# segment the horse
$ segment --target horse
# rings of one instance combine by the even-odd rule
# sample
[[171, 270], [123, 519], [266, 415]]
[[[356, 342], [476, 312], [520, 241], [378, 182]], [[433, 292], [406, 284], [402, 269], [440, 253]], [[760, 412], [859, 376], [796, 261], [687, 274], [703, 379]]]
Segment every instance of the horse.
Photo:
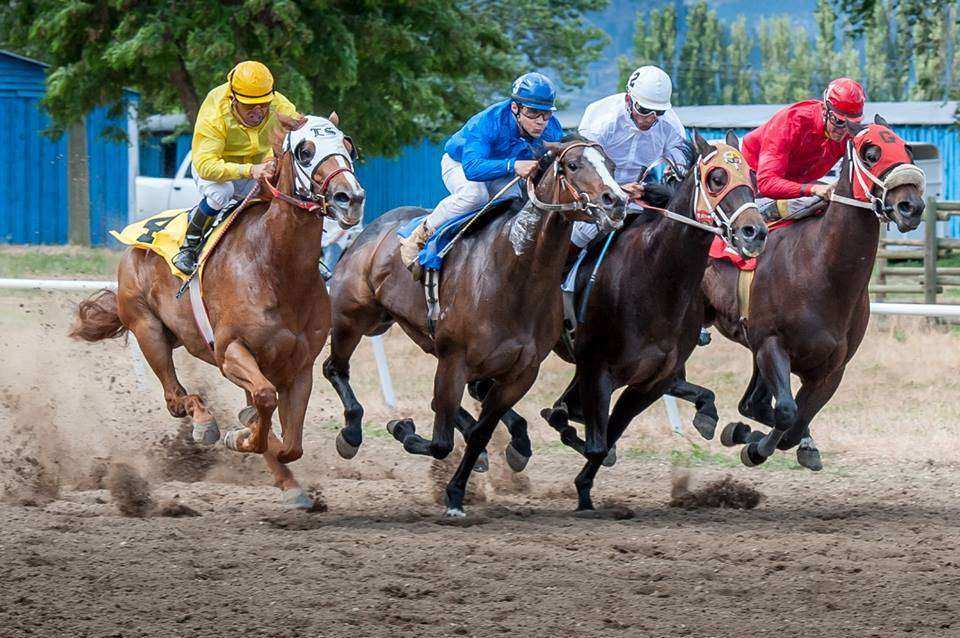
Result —
[[[810, 432], [811, 421], [834, 394], [864, 336], [870, 315], [868, 286], [877, 253], [880, 224], [893, 222], [902, 233], [916, 228], [922, 220], [924, 175], [913, 163], [911, 149], [878, 114], [871, 125], [850, 124], [850, 135], [836, 188], [824, 215], [804, 219], [772, 232], [765, 252], [757, 261], [747, 318], [741, 318], [737, 300], [738, 271], [729, 263], [713, 260], [703, 279], [702, 289], [707, 301], [704, 321], [715, 324], [723, 335], [751, 350], [753, 357], [753, 374], [738, 407], [740, 414], [772, 429], [765, 435], [740, 422], [729, 423], [721, 433], [721, 444], [730, 447], [742, 445], [740, 459], [748, 467], [761, 464], [776, 451], [797, 447], [797, 463], [815, 472], [822, 469], [822, 459]], [[704, 405], [713, 403], [711, 393], [689, 383], [688, 397]], [[790, 374], [797, 375], [802, 383], [795, 397], [791, 393]]]
[[[177, 377], [171, 352], [182, 345], [191, 355], [218, 368], [223, 375], [245, 391], [247, 407], [240, 412], [241, 428], [226, 433], [224, 445], [238, 452], [262, 454], [287, 505], [306, 510], [313, 505], [286, 465], [302, 457], [302, 428], [313, 382], [312, 367], [326, 341], [330, 326], [330, 300], [318, 269], [324, 217], [333, 217], [346, 229], [362, 220], [365, 193], [353, 172], [353, 144], [339, 130], [336, 112], [329, 119], [310, 115], [298, 123], [282, 118], [285, 135], [278, 135], [274, 145], [278, 175], [275, 184], [261, 180], [263, 200], [254, 200], [233, 216], [231, 226], [204, 264], [204, 300], [214, 339], [210, 345], [195, 323], [190, 301], [178, 299], [179, 282], [161, 256], [151, 251], [130, 247], [119, 264], [117, 293], [105, 289], [80, 303], [70, 336], [91, 342], [133, 333], [145, 358], [162, 384], [167, 409], [174, 418], [189, 417], [194, 425], [194, 438], [214, 444], [220, 432], [200, 395], [186, 392]], [[278, 408], [283, 440], [272, 432], [271, 417]]]
[[[349, 385], [349, 360], [362, 337], [382, 334], [395, 322], [423, 351], [438, 357], [432, 406], [435, 413], [432, 441], [417, 434], [413, 420], [390, 421], [386, 428], [407, 452], [442, 459], [453, 450], [453, 428], [460, 426], [467, 444], [462, 461], [446, 489], [447, 516], [462, 517], [466, 483], [499, 418], [526, 393], [536, 379], [540, 364], [560, 337], [562, 309], [559, 287], [574, 220], [592, 221], [609, 230], [622, 224], [627, 195], [612, 178], [613, 166], [599, 145], [579, 138], [545, 146], [548, 150], [538, 163], [539, 180], [527, 179], [527, 200], [487, 217], [445, 257], [439, 287], [439, 316], [434, 334], [429, 330], [424, 292], [398, 259], [397, 227], [429, 211], [409, 206], [392, 210], [365, 229], [339, 262], [331, 283], [333, 318], [330, 354], [322, 369], [342, 400], [346, 424], [337, 437], [337, 449], [344, 458], [353, 457], [362, 441], [362, 408]], [[512, 429], [506, 456], [514, 472], [522, 470], [532, 453], [525, 425]], [[460, 406], [466, 384], [483, 381], [487, 385], [478, 421]]]
[[[655, 205], [648, 208], [683, 216], [679, 220], [648, 211], [633, 218], [611, 243], [595, 278], [589, 276], [600, 255], [599, 244], [589, 251], [577, 275], [575, 308], [584, 305], [572, 349], [565, 343], [556, 344], [555, 354], [576, 366], [574, 378], [554, 405], [541, 413], [550, 425], [560, 433], [562, 441], [585, 456], [587, 462], [575, 481], [578, 495], [578, 510], [593, 510], [591, 491], [596, 474], [617, 442], [632, 419], [661, 397], [677, 377], [698, 342], [703, 306], [699, 289], [708, 261], [708, 252], [717, 232], [744, 257], [754, 257], [762, 251], [768, 231], [754, 201], [754, 190], [735, 135], [729, 132], [724, 143], [707, 143], [697, 132], [685, 149], [689, 158], [682, 181], [675, 188], [665, 210]], [[579, 438], [569, 419], [586, 423], [584, 440]], [[610, 413], [611, 394], [620, 387], [626, 387]], [[584, 300], [588, 279], [593, 280], [592, 291]], [[716, 427], [716, 419], [697, 429]], [[683, 220], [699, 221], [702, 225], [687, 225]], [[651, 191], [656, 187], [647, 183], [644, 190]]]

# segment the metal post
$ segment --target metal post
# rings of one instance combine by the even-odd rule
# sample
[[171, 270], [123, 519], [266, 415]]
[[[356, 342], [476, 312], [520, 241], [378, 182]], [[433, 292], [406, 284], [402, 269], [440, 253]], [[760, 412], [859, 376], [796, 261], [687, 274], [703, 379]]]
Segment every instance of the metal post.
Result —
[[938, 254], [937, 223], [938, 219], [936, 199], [932, 196], [928, 198], [924, 215], [925, 219], [924, 276], [924, 303], [933, 304], [937, 303], [937, 262]]

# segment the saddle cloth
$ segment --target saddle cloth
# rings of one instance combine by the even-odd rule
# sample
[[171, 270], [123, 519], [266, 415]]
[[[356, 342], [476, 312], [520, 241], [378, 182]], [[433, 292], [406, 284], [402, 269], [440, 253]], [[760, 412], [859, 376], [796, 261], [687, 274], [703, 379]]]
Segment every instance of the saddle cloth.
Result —
[[[112, 236], [123, 244], [152, 251], [164, 259], [172, 274], [184, 282], [190, 275], [185, 275], [173, 265], [172, 259], [179, 251], [187, 230], [189, 209], [175, 209], [162, 212], [127, 226], [119, 232], [113, 230], [109, 231]], [[240, 208], [236, 207], [218, 217], [205, 239], [198, 263], [203, 264], [215, 248], [219, 240], [230, 225], [228, 222]]]
[[[492, 201], [480, 209], [468, 212], [449, 220], [440, 226], [431, 236], [419, 253], [418, 261], [422, 267], [428, 270], [440, 270], [442, 263], [441, 252], [456, 238], [458, 233], [474, 216], [485, 208], [491, 210], [498, 208], [501, 204], [510, 201], [510, 197]], [[423, 215], [412, 219], [401, 226], [397, 231], [398, 236], [405, 238], [410, 236], [413, 232], [423, 221], [428, 215]]]

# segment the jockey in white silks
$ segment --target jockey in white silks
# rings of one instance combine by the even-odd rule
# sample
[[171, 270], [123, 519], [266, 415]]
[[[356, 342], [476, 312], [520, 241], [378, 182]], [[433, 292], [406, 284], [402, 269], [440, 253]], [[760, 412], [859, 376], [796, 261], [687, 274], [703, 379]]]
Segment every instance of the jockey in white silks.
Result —
[[[579, 125], [579, 134], [601, 144], [616, 166], [614, 177], [630, 196], [635, 205], [644, 190], [637, 182], [647, 168], [664, 157], [678, 164], [684, 161], [682, 147], [686, 131], [671, 106], [672, 84], [668, 75], [657, 66], [642, 66], [631, 74], [626, 85], [626, 92], [611, 95], [591, 104], [586, 108]], [[571, 240], [578, 247], [584, 247], [599, 234], [597, 226], [589, 222], [575, 222]]]

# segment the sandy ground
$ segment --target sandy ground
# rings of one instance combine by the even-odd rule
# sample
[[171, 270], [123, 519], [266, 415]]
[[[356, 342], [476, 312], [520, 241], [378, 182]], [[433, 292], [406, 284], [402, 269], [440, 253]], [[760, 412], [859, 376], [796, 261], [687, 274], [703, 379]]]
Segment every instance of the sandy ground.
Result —
[[[636, 420], [623, 441], [617, 467], [602, 470], [593, 494], [602, 508], [594, 517], [575, 516], [572, 480], [581, 464], [536, 417], [571, 377], [567, 365], [548, 359], [535, 388], [518, 408], [530, 421], [536, 454], [525, 473], [514, 476], [504, 467], [502, 436], [491, 445], [492, 471], [473, 480], [467, 520], [444, 520], [435, 495], [451, 468], [406, 455], [382, 428], [388, 417], [411, 416], [428, 429], [433, 362], [395, 332], [385, 340], [401, 405], [391, 411], [380, 400], [370, 346], [363, 343], [354, 362], [355, 387], [366, 408], [366, 444], [354, 461], [339, 460], [331, 444], [341, 420], [339, 402], [319, 372], [308, 416], [305, 457], [293, 467], [328, 510], [310, 513], [284, 511], [257, 458], [193, 446], [180, 422], [168, 416], [152, 373], [138, 369], [122, 340], [86, 346], [64, 338], [76, 295], [4, 292], [0, 298], [0, 432], [7, 444], [0, 451], [0, 638], [19, 636], [558, 636], [960, 636], [960, 456], [957, 441], [960, 430], [960, 337], [910, 320], [875, 324], [834, 400], [815, 422], [813, 431], [827, 468], [813, 475], [782, 454], [761, 468], [741, 468], [732, 451], [699, 439], [691, 426], [682, 437], [670, 433], [661, 404]], [[689, 377], [718, 391], [722, 421], [732, 418], [749, 371], [749, 353], [720, 339], [694, 356]], [[726, 475], [764, 495], [758, 507], [748, 510], [670, 508], [671, 489], [686, 474], [694, 490]], [[183, 382], [206, 396], [223, 428], [232, 425], [243, 394], [209, 368], [180, 356]]]

